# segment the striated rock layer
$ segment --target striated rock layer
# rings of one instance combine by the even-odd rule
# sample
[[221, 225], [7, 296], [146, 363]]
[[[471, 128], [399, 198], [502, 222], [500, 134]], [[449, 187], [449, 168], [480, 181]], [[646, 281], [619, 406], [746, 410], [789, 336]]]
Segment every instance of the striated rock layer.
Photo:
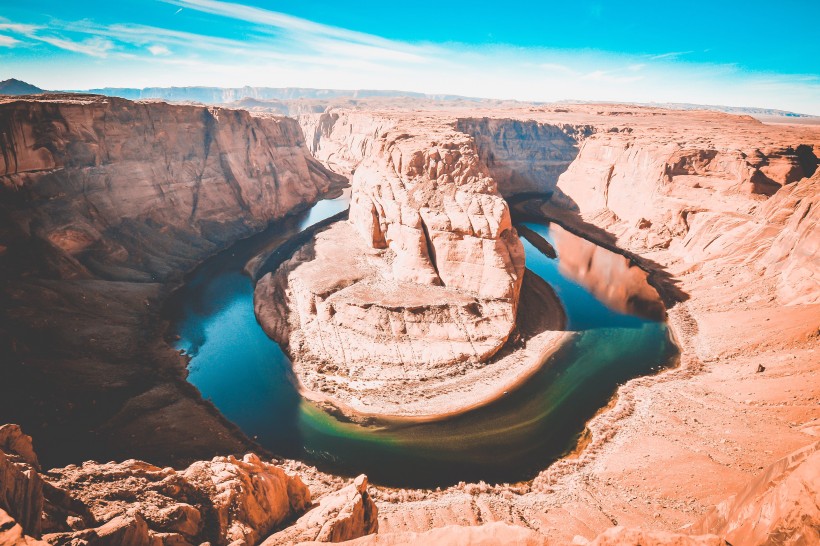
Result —
[[[403, 402], [419, 401], [418, 383], [429, 382], [429, 389], [494, 357], [514, 332], [524, 272], [524, 249], [512, 225], [509, 210], [469, 136], [443, 128], [407, 124], [387, 131], [370, 146], [372, 152], [357, 165], [353, 177], [349, 223], [336, 225], [318, 234], [273, 274], [258, 281], [255, 294], [256, 314], [268, 334], [288, 348], [299, 381], [310, 391], [334, 391], [344, 404], [372, 413], [412, 412]], [[375, 401], [370, 392], [390, 384], [406, 383], [403, 390], [390, 388], [390, 409]], [[450, 409], [475, 406], [476, 399], [464, 391], [458, 404], [451, 396]], [[551, 301], [544, 305], [544, 313], [561, 315], [560, 306]], [[435, 404], [429, 404], [425, 415], [435, 414]], [[504, 385], [521, 377], [512, 372]], [[557, 332], [549, 341], [554, 344], [561, 335]]]
[[[577, 458], [561, 461], [542, 473], [525, 494], [470, 484], [438, 494], [396, 492], [394, 501], [381, 507], [380, 531], [422, 531], [451, 524], [472, 525], [498, 520], [535, 527], [559, 544], [569, 543], [577, 536], [590, 540], [614, 523], [670, 532], [697, 519], [731, 489], [740, 489], [755, 473], [818, 436], [820, 418], [817, 401], [819, 307], [816, 206], [820, 128], [816, 125], [768, 125], [748, 117], [706, 112], [681, 112], [621, 105], [559, 105], [454, 108], [373, 106], [372, 117], [388, 117], [402, 123], [450, 125], [470, 131], [499, 188], [514, 203], [518, 190], [506, 191], [505, 170], [526, 191], [553, 195], [546, 207], [537, 206], [538, 216], [558, 219], [573, 233], [581, 233], [607, 249], [617, 247], [650, 272], [650, 279], [669, 308], [669, 326], [681, 347], [681, 368], [621, 385], [611, 407], [589, 423], [589, 441]], [[570, 162], [549, 139], [553, 127], [577, 141], [577, 155]], [[545, 174], [547, 161], [565, 161], [568, 169]], [[583, 252], [574, 271], [584, 276]], [[333, 110], [342, 120], [355, 118], [341, 109]], [[359, 117], [367, 106], [350, 107]], [[606, 287], [596, 279], [589, 279], [591, 286]], [[330, 148], [343, 140], [323, 141]]]
[[139, 456], [164, 462], [212, 454], [214, 449], [236, 453], [252, 446], [184, 381], [184, 360], [162, 340], [161, 302], [186, 271], [221, 248], [268, 225], [272, 221], [309, 205], [345, 181], [322, 166], [308, 153], [299, 125], [292, 119], [200, 106], [143, 103], [85, 95], [42, 95], [0, 100], [0, 280], [0, 361], [4, 380], [0, 386], [0, 416], [20, 422], [37, 437], [50, 464], [95, 457], [105, 459]]

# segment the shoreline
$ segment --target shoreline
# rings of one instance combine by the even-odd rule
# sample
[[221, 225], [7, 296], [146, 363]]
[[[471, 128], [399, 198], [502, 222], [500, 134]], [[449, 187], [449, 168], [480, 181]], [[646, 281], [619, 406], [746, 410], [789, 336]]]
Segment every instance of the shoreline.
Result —
[[[473, 399], [465, 405], [460, 404], [451, 409], [442, 403], [442, 407], [431, 413], [391, 413], [362, 411], [333, 397], [307, 389], [298, 379], [297, 389], [300, 395], [307, 401], [321, 406], [323, 410], [352, 423], [369, 424], [374, 421], [408, 425], [437, 422], [450, 419], [489, 405], [511, 394], [516, 390], [523, 386], [549, 363], [550, 358], [562, 348], [574, 337], [575, 333], [564, 331], [548, 340], [539, 349], [539, 354], [526, 366], [506, 383], [501, 384]], [[487, 365], [500, 367], [503, 365], [504, 356], [499, 361], [493, 362]], [[452, 393], [447, 393], [448, 399]]]

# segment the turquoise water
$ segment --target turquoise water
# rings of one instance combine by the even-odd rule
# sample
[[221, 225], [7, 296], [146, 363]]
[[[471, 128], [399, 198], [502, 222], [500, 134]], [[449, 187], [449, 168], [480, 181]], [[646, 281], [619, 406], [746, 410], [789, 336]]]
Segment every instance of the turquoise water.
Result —
[[[555, 261], [546, 257], [524, 240], [528, 267], [552, 285], [567, 310], [568, 328], [576, 333], [527, 384], [487, 406], [444, 421], [413, 425], [384, 422], [368, 427], [341, 421], [300, 398], [294, 386], [289, 360], [276, 343], [268, 338], [256, 321], [253, 311], [253, 288], [250, 278], [241, 272], [246, 261], [264, 248], [275, 246], [306, 227], [347, 207], [345, 198], [323, 201], [302, 216], [290, 219], [212, 259], [196, 270], [168, 306], [174, 330], [180, 337], [175, 346], [190, 355], [189, 379], [227, 418], [274, 453], [306, 461], [330, 472], [353, 475], [364, 471], [375, 483], [411, 487], [437, 487], [464, 481], [512, 482], [530, 478], [574, 447], [586, 421], [607, 404], [618, 385], [634, 377], [648, 374], [674, 363], [677, 351], [670, 339], [665, 324], [614, 311], [597, 299], [589, 290], [560, 270], [561, 252]], [[551, 241], [550, 225], [527, 223], [529, 227]]]

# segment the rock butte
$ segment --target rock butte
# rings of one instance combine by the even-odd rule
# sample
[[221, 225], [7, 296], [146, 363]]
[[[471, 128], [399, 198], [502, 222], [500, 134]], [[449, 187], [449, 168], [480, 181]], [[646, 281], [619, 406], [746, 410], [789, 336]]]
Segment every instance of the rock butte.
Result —
[[[390, 171], [389, 141], [397, 141], [399, 151], [428, 153], [434, 143], [459, 142], [476, 152], [476, 168], [508, 199], [525, 190], [552, 197], [515, 204], [519, 213], [546, 215], [606, 247], [621, 247], [650, 272], [650, 278], [669, 306], [669, 321], [682, 349], [680, 368], [654, 377], [636, 379], [621, 387], [612, 406], [589, 423], [589, 441], [578, 457], [561, 460], [529, 483], [512, 485], [464, 484], [441, 491], [394, 490], [369, 486], [366, 495], [378, 508], [378, 536], [359, 540], [489, 543], [509, 525], [529, 543], [702, 544], [776, 536], [816, 543], [818, 488], [816, 445], [777, 463], [816, 439], [820, 426], [816, 375], [820, 318], [818, 126], [767, 125], [744, 116], [613, 105], [533, 105], [440, 103], [420, 100], [293, 101], [298, 123], [266, 114], [263, 102], [252, 115], [234, 109], [133, 102], [89, 96], [45, 96], [0, 101], [1, 182], [0, 273], [3, 277], [0, 340], [10, 357], [0, 392], [3, 422], [20, 422], [39, 448], [36, 461], [15, 432], [2, 447], [3, 499], [10, 499], [0, 517], [4, 541], [33, 544], [41, 532], [76, 533], [106, 543], [151, 539], [174, 544], [197, 527], [193, 507], [212, 529], [245, 529], [253, 510], [239, 509], [227, 525], [173, 495], [143, 513], [127, 512], [134, 499], [91, 516], [55, 511], [64, 502], [82, 512], [105, 494], [92, 479], [79, 495], [60, 498], [61, 482], [83, 474], [69, 464], [91, 459], [120, 461], [121, 471], [185, 481], [186, 468], [243, 467], [237, 463], [299, 475], [323, 515], [316, 529], [330, 529], [322, 521], [363, 522], [367, 512], [362, 489], [295, 462], [267, 463], [264, 457], [213, 457], [261, 450], [214, 411], [184, 380], [184, 361], [163, 341], [158, 306], [184, 271], [225, 246], [344, 183], [318, 161], [345, 175], [371, 172], [367, 179], [356, 180], [374, 206], [407, 170]], [[402, 251], [398, 280], [439, 290], [428, 267], [421, 278], [402, 280], [402, 263], [424, 262], [417, 231], [389, 247], [387, 230], [406, 234], [404, 218], [378, 211], [359, 248], [396, 282], [397, 269], [383, 256]], [[312, 541], [298, 520], [291, 532], [254, 522], [256, 541], [281, 531]], [[682, 525], [695, 522], [696, 532], [717, 535], [672, 536]], [[87, 464], [89, 476], [106, 476], [105, 465]], [[38, 501], [52, 518], [37, 528]], [[371, 524], [339, 523], [362, 533], [374, 529]], [[38, 465], [65, 468], [40, 474]], [[213, 489], [197, 489], [204, 503]], [[182, 529], [172, 530], [165, 522], [179, 521]], [[397, 175], [388, 185], [372, 182]], [[432, 180], [422, 171], [422, 188]]]
[[[513, 386], [542, 363], [546, 353], [564, 339], [562, 306], [548, 289], [544, 295], [528, 287], [527, 293], [542, 303], [541, 314], [552, 318], [525, 349], [493, 359], [514, 332], [524, 274], [524, 249], [511, 222], [509, 210], [468, 136], [452, 130], [400, 125], [383, 133], [372, 147], [372, 153], [354, 168], [349, 222], [335, 225], [322, 232], [274, 273], [259, 279], [255, 294], [256, 314], [268, 334], [288, 349], [305, 395], [368, 414], [435, 417], [480, 405]], [[413, 129], [423, 134], [411, 137]]]

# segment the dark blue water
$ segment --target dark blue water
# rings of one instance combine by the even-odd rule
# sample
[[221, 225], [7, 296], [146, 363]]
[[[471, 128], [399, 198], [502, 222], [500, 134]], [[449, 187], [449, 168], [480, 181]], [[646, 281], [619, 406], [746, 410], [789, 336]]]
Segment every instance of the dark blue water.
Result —
[[[202, 265], [172, 301], [173, 327], [180, 337], [176, 345], [191, 356], [189, 381], [247, 434], [278, 455], [301, 459], [330, 472], [353, 475], [363, 471], [376, 483], [413, 487], [436, 487], [464, 481], [512, 482], [530, 478], [575, 446], [587, 420], [607, 404], [619, 384], [675, 363], [677, 352], [664, 324], [616, 311], [603, 304], [579, 282], [568, 277], [559, 267], [560, 255], [552, 261], [524, 240], [528, 267], [552, 285], [566, 309], [569, 329], [576, 333], [525, 385], [487, 406], [444, 421], [412, 425], [389, 422], [367, 427], [339, 420], [301, 398], [295, 389], [289, 360], [276, 343], [268, 338], [256, 321], [253, 310], [253, 289], [250, 278], [242, 273], [243, 264], [262, 249], [273, 247], [302, 229], [347, 207], [345, 198], [320, 203], [299, 218], [282, 223], [262, 235], [238, 245]], [[529, 227], [551, 241], [550, 226], [528, 223]]]

